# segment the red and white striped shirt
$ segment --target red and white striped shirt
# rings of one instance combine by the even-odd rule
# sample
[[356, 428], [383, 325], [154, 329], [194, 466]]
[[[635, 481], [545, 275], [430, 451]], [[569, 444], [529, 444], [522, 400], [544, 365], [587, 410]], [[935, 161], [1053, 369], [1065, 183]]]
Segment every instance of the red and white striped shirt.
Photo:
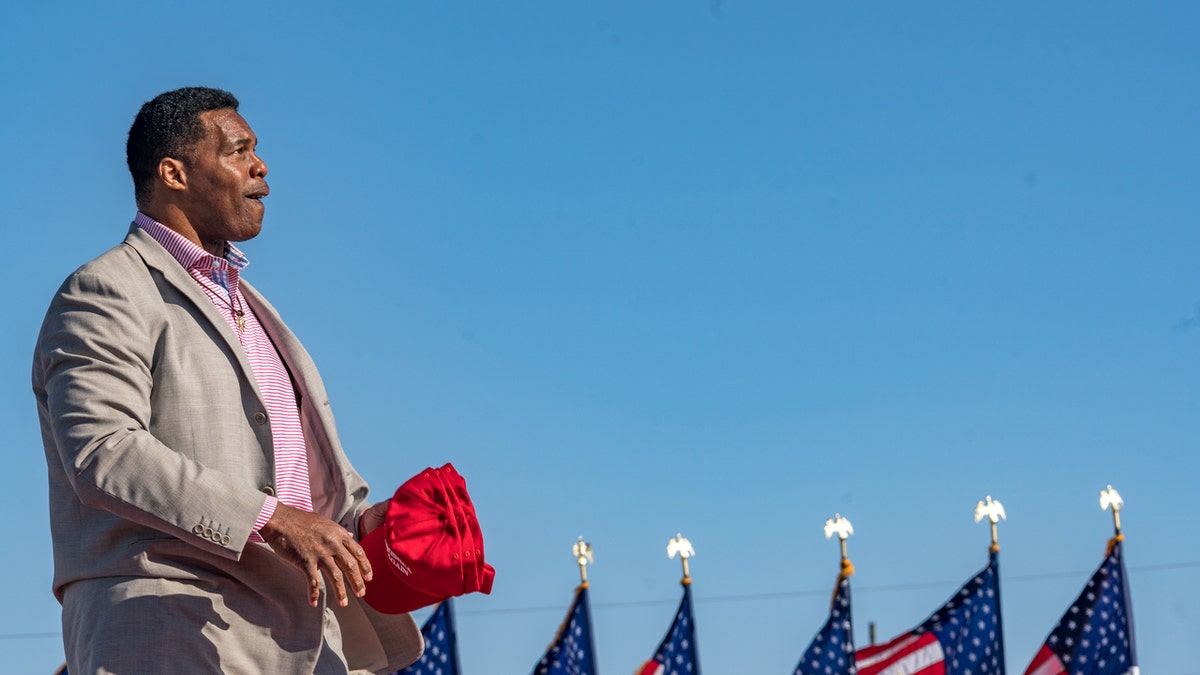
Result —
[[159, 243], [183, 266], [221, 313], [241, 344], [266, 407], [274, 444], [275, 474], [275, 497], [268, 497], [254, 525], [253, 541], [263, 541], [258, 532], [272, 516], [278, 503], [311, 512], [313, 508], [307, 454], [293, 382], [276, 349], [239, 290], [240, 273], [249, 263], [243, 253], [228, 241], [224, 257], [216, 257], [168, 227], [138, 211], [134, 223]]

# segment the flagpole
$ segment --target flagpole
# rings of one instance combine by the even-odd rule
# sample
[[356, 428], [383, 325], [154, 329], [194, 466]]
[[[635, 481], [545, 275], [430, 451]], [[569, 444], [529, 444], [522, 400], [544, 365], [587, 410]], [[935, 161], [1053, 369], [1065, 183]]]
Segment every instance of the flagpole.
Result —
[[695, 555], [695, 551], [690, 541], [683, 537], [681, 533], [677, 533], [676, 537], [669, 540], [667, 547], [667, 551], [669, 558], [673, 558], [678, 554], [682, 563], [683, 576], [681, 580], [681, 585], [686, 586], [690, 585], [691, 581], [689, 570], [689, 559]]
[[1114, 536], [1110, 540], [1107, 547], [1107, 555], [1111, 555], [1112, 550], [1116, 543], [1123, 540], [1124, 536], [1121, 531], [1120, 518], [1120, 512], [1123, 508], [1124, 504], [1123, 500], [1119, 493], [1110, 484], [1103, 490], [1101, 490], [1099, 499], [1101, 510], [1107, 510], [1111, 509], [1113, 518], [1114, 528]]
[[656, 675], [686, 673], [697, 675], [701, 673], [693, 618], [690, 588], [691, 580], [689, 568], [689, 559], [695, 555], [694, 546], [678, 532], [668, 543], [667, 548], [668, 558], [674, 558], [677, 554], [681, 560], [683, 572], [681, 583], [683, 595], [671, 626], [651, 659], [642, 664], [637, 671], [638, 675]]
[[977, 502], [974, 515], [976, 524], [985, 518], [989, 521], [991, 542], [989, 548], [989, 568], [994, 577], [996, 635], [995, 642], [998, 648], [996, 657], [1000, 673], [1005, 673], [1005, 653], [1001, 593], [998, 564], [998, 556], [1000, 549], [998, 542], [998, 521], [1006, 518], [1006, 513], [1002, 504], [988, 495], [985, 499]]
[[1109, 484], [1106, 488], [1100, 492], [1100, 507], [1104, 510], [1112, 510], [1114, 526], [1114, 536], [1121, 536], [1120, 513], [1123, 507], [1123, 500], [1117, 491]]
[[[1120, 531], [1119, 511], [1124, 507], [1123, 499], [1113, 487], [1109, 484], [1099, 495], [1100, 508], [1113, 511], [1114, 536], [1108, 541], [1104, 560], [1043, 643], [1024, 673], [1120, 672], [1129, 675], [1139, 675], [1129, 578], [1124, 562], [1121, 544], [1125, 536]], [[1078, 638], [1089, 633], [1104, 637], [1101, 661], [1095, 661], [1095, 642]]]
[[799, 662], [793, 671], [793, 675], [855, 675], [855, 646], [852, 621], [850, 577], [855, 571], [848, 557], [846, 540], [853, 534], [853, 525], [839, 513], [825, 521], [824, 528], [825, 538], [830, 539], [836, 535], [839, 541], [840, 555], [839, 573], [832, 594], [828, 618], [802, 655]]
[[[1125, 568], [1122, 551], [1117, 557], [1116, 563], [1119, 573], [1122, 605], [1126, 614], [1125, 620], [1130, 668], [1129, 672], [1136, 675], [1140, 672], [1137, 665], [1136, 648], [1128, 574]], [[1100, 494], [1099, 502], [1102, 510], [1111, 510], [1113, 515], [1114, 535], [1109, 541], [1106, 550], [1106, 560], [1114, 555], [1117, 545], [1125, 539], [1121, 531], [1120, 512], [1124, 507], [1123, 499], [1110, 483]]]
[[840, 563], [839, 580], [853, 575], [854, 567], [847, 555], [847, 538], [855, 533], [851, 522], [836, 512], [834, 517], [826, 520], [824, 527], [825, 538], [830, 539], [836, 534], [840, 544]]
[[591, 544], [585, 541], [583, 537], [579, 536], [577, 541], [573, 546], [572, 550], [580, 570], [581, 582], [580, 586], [584, 589], [588, 587], [587, 573], [586, 569], [588, 564], [594, 563], [593, 550]]
[[986, 499], [978, 502], [975, 508], [975, 522], [978, 523], [986, 517], [990, 524], [991, 544], [989, 550], [992, 553], [998, 553], [1000, 549], [998, 542], [997, 524], [999, 520], [1006, 519], [1006, 514], [1003, 506], [998, 500], [994, 500], [989, 494]]
[[574, 672], [583, 675], [594, 675], [596, 671], [594, 641], [592, 637], [586, 566], [594, 561], [592, 547], [581, 535], [571, 550], [580, 569], [581, 583], [575, 590], [573, 600], [567, 614], [549, 646], [530, 675], [548, 675], [552, 673]]

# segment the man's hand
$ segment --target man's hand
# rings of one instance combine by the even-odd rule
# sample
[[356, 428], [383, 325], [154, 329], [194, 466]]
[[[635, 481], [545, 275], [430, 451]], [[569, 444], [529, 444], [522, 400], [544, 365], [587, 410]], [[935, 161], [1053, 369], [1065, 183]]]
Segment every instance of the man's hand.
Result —
[[356, 596], [361, 597], [366, 593], [365, 581], [372, 579], [372, 570], [364, 552], [351, 533], [327, 518], [280, 503], [267, 523], [259, 532], [263, 538], [279, 556], [306, 574], [309, 584], [309, 601], [312, 606], [317, 607], [320, 593], [320, 574], [324, 573], [339, 605], [345, 607], [348, 603], [345, 581], [347, 577]]

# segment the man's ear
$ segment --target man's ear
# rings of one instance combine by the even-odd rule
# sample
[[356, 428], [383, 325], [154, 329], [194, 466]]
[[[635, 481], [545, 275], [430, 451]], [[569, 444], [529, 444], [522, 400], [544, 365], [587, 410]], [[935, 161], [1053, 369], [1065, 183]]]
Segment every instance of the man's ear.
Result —
[[174, 190], [186, 190], [187, 186], [187, 180], [186, 171], [183, 161], [169, 157], [164, 157], [159, 163], [157, 169], [158, 178], [167, 189]]

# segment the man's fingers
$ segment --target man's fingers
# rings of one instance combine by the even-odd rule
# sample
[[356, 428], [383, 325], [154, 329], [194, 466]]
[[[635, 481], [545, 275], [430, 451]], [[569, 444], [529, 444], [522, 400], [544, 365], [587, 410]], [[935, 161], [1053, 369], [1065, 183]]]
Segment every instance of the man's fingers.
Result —
[[318, 567], [315, 563], [308, 563], [305, 570], [309, 580], [309, 601], [311, 606], [317, 607], [320, 595], [320, 571]]
[[341, 569], [342, 565], [341, 559], [331, 555], [322, 557], [322, 564], [325, 574], [334, 593], [338, 605], [344, 607], [348, 605], [348, 599], [346, 590], [344, 577]]
[[[348, 579], [352, 590], [356, 596], [361, 597], [366, 594], [366, 586], [362, 566], [362, 559], [355, 550], [345, 547], [337, 556], [337, 562]], [[353, 544], [353, 539], [349, 541]]]
[[335, 553], [334, 557], [334, 561], [339, 569], [339, 574], [342, 578], [344, 582], [343, 587], [348, 584], [351, 591], [357, 596], [361, 597], [365, 589], [365, 584], [362, 579], [360, 571], [354, 558], [348, 552], [343, 549]]
[[352, 537], [346, 540], [346, 547], [351, 555], [360, 572], [363, 583], [362, 587], [363, 593], [359, 593], [360, 597], [365, 593], [365, 582], [370, 581], [373, 577], [373, 569], [362, 547]]

